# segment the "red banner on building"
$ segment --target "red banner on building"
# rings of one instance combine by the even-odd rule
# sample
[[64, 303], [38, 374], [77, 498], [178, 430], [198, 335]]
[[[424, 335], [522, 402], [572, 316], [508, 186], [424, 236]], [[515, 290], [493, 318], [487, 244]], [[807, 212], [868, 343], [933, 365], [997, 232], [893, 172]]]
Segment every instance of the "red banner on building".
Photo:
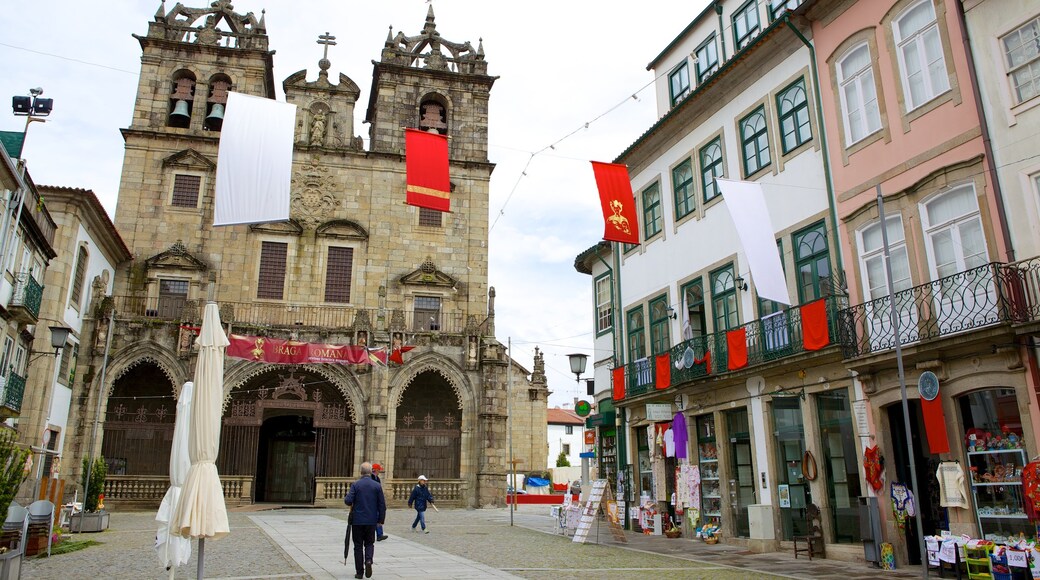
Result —
[[228, 336], [230, 344], [227, 349], [227, 356], [259, 362], [277, 364], [332, 363], [339, 364], [372, 364], [372, 358], [367, 348], [363, 346], [318, 344], [233, 334]]
[[448, 142], [447, 136], [413, 129], [405, 129], [406, 153], [407, 192], [406, 204], [444, 212], [449, 211], [450, 188]]
[[611, 370], [613, 386], [612, 392], [613, 400], [617, 401], [625, 399], [625, 366], [619, 366]]
[[670, 372], [671, 366], [671, 358], [669, 353], [663, 353], [655, 356], [656, 372], [656, 389], [667, 389], [671, 384]]
[[803, 346], [808, 351], [820, 350], [830, 343], [826, 306], [826, 299], [820, 299], [804, 305], [800, 307], [802, 332], [803, 336]]
[[639, 244], [638, 223], [635, 202], [626, 165], [591, 161], [599, 193], [605, 223], [604, 240], [633, 244]]
[[728, 351], [728, 370], [736, 370], [745, 367], [748, 363], [748, 356], [746, 338], [746, 330], [743, 326], [738, 329], [727, 331], [726, 336]]

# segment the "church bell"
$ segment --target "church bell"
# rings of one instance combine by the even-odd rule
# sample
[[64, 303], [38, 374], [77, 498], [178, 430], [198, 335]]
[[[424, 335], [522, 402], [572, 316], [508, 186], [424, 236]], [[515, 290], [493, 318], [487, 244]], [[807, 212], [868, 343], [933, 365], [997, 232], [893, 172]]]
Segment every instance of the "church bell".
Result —
[[215, 103], [212, 107], [210, 113], [206, 116], [207, 121], [222, 121], [224, 114], [224, 105], [219, 103]]
[[176, 121], [187, 122], [190, 118], [190, 113], [188, 103], [184, 100], [178, 100], [175, 105], [174, 109], [170, 115], [170, 121]]

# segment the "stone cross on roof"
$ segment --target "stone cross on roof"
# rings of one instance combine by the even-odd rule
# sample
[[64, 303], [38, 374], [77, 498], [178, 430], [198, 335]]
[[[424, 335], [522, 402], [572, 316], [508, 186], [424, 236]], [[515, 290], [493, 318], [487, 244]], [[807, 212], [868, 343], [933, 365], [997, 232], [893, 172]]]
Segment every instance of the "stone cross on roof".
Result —
[[328, 52], [328, 48], [331, 44], [333, 46], [337, 44], [335, 41], [336, 37], [335, 36], [331, 36], [329, 32], [327, 32], [323, 35], [319, 35], [319, 40], [315, 41], [320, 45], [324, 45], [324, 49], [323, 60], [327, 59]]

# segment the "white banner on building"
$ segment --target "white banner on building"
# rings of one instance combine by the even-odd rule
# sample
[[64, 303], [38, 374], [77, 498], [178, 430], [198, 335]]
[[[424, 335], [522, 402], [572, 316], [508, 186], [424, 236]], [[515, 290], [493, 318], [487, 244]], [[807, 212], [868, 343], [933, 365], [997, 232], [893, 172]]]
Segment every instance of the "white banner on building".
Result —
[[214, 226], [281, 221], [289, 220], [291, 170], [296, 106], [265, 98], [229, 92], [221, 130], [216, 176]]
[[745, 252], [756, 291], [759, 297], [772, 300], [787, 305], [791, 303], [773, 229], [766, 205], [763, 191], [760, 183], [715, 179], [724, 198]]

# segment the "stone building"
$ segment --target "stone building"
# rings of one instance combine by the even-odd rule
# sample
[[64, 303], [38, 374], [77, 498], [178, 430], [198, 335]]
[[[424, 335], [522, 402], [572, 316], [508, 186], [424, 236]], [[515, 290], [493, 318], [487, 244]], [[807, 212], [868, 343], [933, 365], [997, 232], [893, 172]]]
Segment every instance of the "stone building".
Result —
[[[162, 7], [139, 40], [143, 55], [133, 120], [123, 132], [126, 148], [115, 222], [134, 257], [116, 276], [114, 294], [102, 304], [76, 412], [81, 456], [97, 402], [104, 412], [99, 444], [109, 466], [105, 503], [157, 502], [164, 490], [176, 393], [195, 371], [193, 339], [205, 301], [216, 300], [229, 333], [261, 338], [394, 349], [411, 345], [400, 363], [362, 365], [328, 364], [275, 365], [228, 358], [225, 371], [225, 406], [219, 467], [228, 502], [339, 502], [361, 461], [379, 461], [386, 469], [384, 480], [390, 502], [405, 500], [417, 474], [426, 474], [440, 503], [480, 507], [503, 503], [510, 435], [513, 454], [525, 465], [545, 465], [546, 382], [543, 362], [536, 356], [533, 374], [514, 362], [494, 336], [494, 293], [487, 280], [489, 179], [494, 166], [487, 158], [489, 96], [496, 77], [488, 75], [482, 46], [446, 41], [436, 30], [432, 7], [420, 32], [413, 36], [390, 32], [375, 64], [367, 115], [369, 149], [353, 124], [360, 87], [345, 75], [330, 79], [327, 47], [314, 82], [301, 70], [282, 81], [286, 100], [297, 106], [291, 192], [291, 219], [283, 223], [213, 227], [214, 180], [221, 124], [229, 90], [274, 99], [273, 52], [269, 50], [264, 17], [237, 13], [227, 0], [216, 0], [208, 8]], [[442, 213], [405, 205], [404, 126], [449, 135], [452, 212]], [[509, 433], [506, 411], [510, 410], [543, 430]]]

